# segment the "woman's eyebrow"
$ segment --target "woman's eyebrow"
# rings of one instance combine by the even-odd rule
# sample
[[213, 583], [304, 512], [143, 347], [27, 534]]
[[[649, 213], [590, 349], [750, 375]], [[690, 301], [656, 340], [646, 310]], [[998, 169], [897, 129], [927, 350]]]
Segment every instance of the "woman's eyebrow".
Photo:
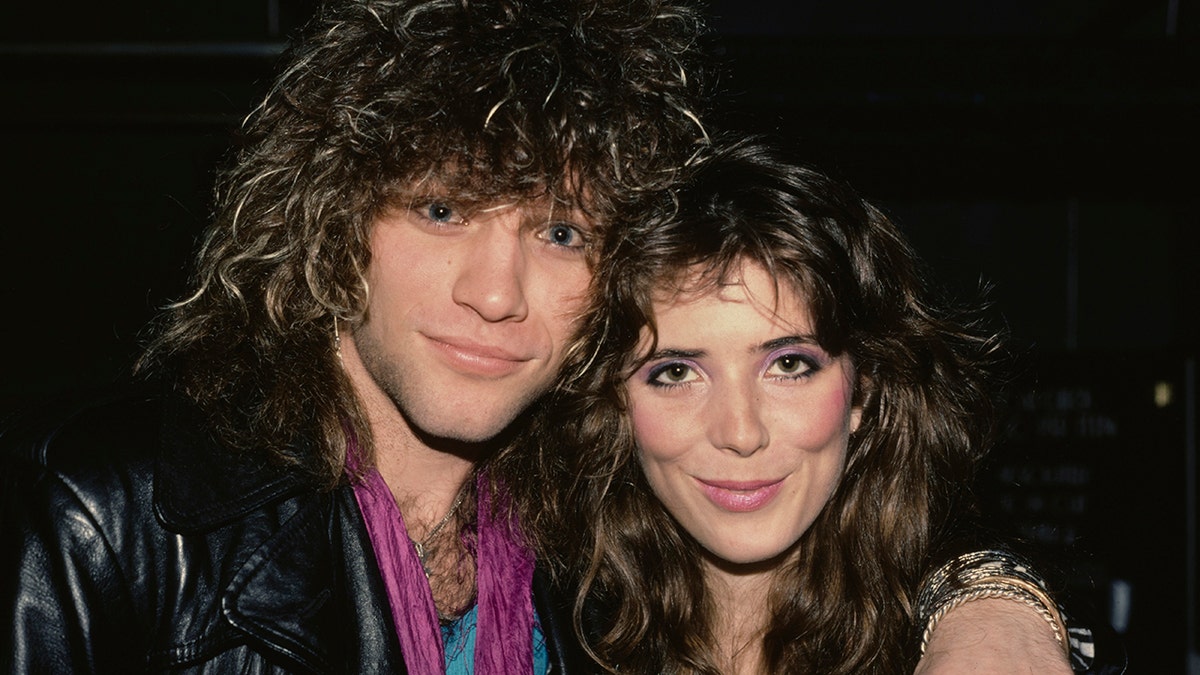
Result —
[[647, 360], [655, 360], [665, 358], [687, 358], [692, 359], [704, 356], [706, 352], [702, 350], [689, 350], [668, 348], [657, 350], [649, 356]]
[[782, 347], [796, 345], [800, 344], [805, 345], [817, 345], [818, 343], [814, 335], [788, 335], [766, 341], [760, 347], [760, 351], [770, 351]]

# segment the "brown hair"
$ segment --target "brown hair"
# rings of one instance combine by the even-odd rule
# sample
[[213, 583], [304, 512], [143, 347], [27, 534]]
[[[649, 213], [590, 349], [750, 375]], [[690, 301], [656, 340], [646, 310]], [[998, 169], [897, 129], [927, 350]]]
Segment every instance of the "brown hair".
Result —
[[565, 558], [564, 569], [582, 584], [576, 614], [598, 660], [623, 672], [717, 672], [713, 611], [704, 586], [699, 545], [669, 516], [644, 479], [628, 418], [624, 383], [634, 367], [641, 331], [653, 327], [653, 293], [699, 266], [705, 283], [718, 283], [747, 260], [762, 264], [780, 284], [792, 284], [809, 303], [819, 343], [832, 355], [849, 354], [860, 378], [855, 402], [863, 408], [861, 425], [851, 437], [844, 477], [827, 506], [799, 542], [800, 554], [774, 577], [764, 653], [770, 672], [871, 673], [912, 672], [917, 654], [912, 615], [917, 584], [936, 543], [959, 508], [969, 503], [967, 486], [989, 441], [995, 415], [988, 376], [997, 354], [998, 340], [968, 321], [970, 316], [935, 304], [915, 254], [892, 223], [848, 187], [791, 160], [768, 144], [752, 139], [726, 143], [700, 160], [653, 212], [631, 227], [614, 258], [569, 365], [569, 375], [535, 425], [544, 470], [561, 472], [545, 478], [543, 529], [560, 533], [541, 543], [547, 556]]
[[[370, 261], [369, 230], [375, 217], [397, 194], [424, 180], [436, 181], [462, 201], [541, 197], [582, 207], [598, 222], [670, 180], [699, 135], [698, 41], [702, 26], [695, 10], [668, 0], [349, 0], [324, 8], [291, 51], [272, 89], [244, 125], [244, 143], [216, 190], [216, 215], [199, 251], [193, 293], [168, 309], [139, 369], [172, 372], [180, 389], [206, 410], [219, 437], [233, 448], [265, 450], [273, 459], [299, 465], [329, 485], [341, 478], [348, 433], [369, 446], [370, 435], [349, 383], [337, 363], [333, 340], [335, 320], [361, 320], [368, 292], [362, 277]], [[317, 446], [296, 447], [308, 439]]]

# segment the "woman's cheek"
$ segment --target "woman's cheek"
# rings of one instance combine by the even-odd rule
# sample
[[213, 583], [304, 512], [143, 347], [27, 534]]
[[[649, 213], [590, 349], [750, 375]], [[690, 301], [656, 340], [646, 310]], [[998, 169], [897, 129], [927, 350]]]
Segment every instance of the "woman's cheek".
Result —
[[679, 453], [683, 447], [683, 434], [688, 424], [683, 423], [679, 411], [669, 410], [669, 406], [656, 405], [646, 401], [634, 401], [631, 406], [630, 417], [633, 428], [635, 440], [642, 454], [652, 456], [656, 459], [667, 459]]
[[851, 422], [851, 388], [847, 385], [829, 388], [818, 396], [806, 396], [799, 400], [781, 402], [775, 417], [780, 433], [774, 435], [782, 442], [786, 436], [789, 445], [819, 451], [823, 450], [835, 441], [844, 441], [850, 430]]

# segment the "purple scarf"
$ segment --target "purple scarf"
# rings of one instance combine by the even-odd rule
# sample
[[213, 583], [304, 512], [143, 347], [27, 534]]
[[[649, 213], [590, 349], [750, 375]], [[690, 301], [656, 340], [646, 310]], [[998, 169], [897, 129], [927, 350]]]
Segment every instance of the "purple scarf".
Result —
[[[532, 673], [532, 577], [534, 566], [532, 552], [523, 545], [514, 521], [493, 519], [488, 481], [481, 474], [477, 479], [477, 594], [478, 616], [475, 646], [475, 674], [480, 675], [506, 675], [516, 673]], [[431, 590], [404, 524], [402, 515], [388, 487], [377, 470], [373, 468], [365, 475], [364, 482], [353, 486], [354, 494], [365, 523], [385, 585], [398, 637], [409, 673], [436, 674], [445, 672], [444, 646]], [[356, 455], [352, 447], [349, 457]]]

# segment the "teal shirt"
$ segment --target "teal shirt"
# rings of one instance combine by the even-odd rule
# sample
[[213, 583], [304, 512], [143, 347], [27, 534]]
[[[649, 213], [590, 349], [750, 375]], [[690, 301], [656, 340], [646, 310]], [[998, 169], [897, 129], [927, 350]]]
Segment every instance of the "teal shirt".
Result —
[[[473, 606], [470, 610], [454, 622], [441, 627], [445, 656], [445, 675], [474, 675], [474, 655], [477, 618], [477, 606]], [[544, 636], [535, 611], [533, 626], [532, 646], [533, 660], [533, 675], [545, 675], [548, 670], [548, 654]]]

